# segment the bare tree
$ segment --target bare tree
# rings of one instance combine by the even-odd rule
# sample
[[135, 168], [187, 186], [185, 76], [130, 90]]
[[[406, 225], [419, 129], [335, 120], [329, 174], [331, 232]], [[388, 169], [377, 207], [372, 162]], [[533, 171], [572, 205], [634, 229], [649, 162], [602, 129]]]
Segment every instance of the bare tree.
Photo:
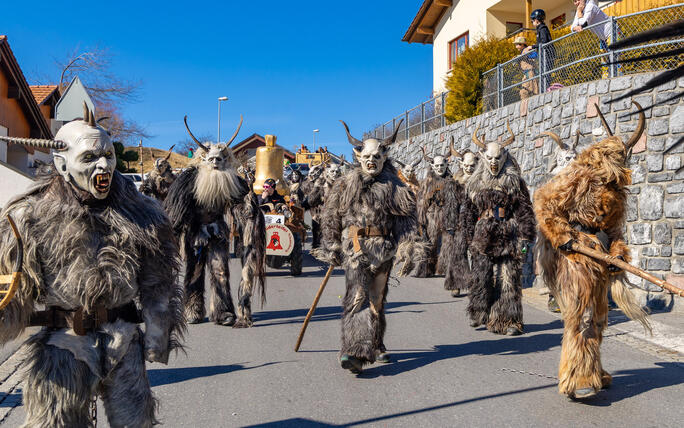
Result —
[[137, 101], [141, 85], [141, 81], [131, 81], [123, 79], [112, 73], [112, 55], [107, 49], [96, 47], [91, 49], [83, 50], [76, 48], [62, 60], [55, 58], [55, 63], [60, 71], [59, 91], [63, 92], [75, 76], [79, 76], [96, 106], [96, 112], [99, 117], [107, 116], [108, 118], [102, 125], [108, 128], [114, 139], [124, 142], [129, 142], [141, 138], [149, 138], [143, 126], [133, 120], [125, 118], [121, 113], [121, 109], [124, 104]]

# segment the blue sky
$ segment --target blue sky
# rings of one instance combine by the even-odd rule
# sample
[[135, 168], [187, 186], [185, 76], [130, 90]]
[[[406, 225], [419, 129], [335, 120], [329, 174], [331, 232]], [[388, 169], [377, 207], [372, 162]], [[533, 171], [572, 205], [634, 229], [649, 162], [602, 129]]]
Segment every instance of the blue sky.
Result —
[[222, 104], [222, 138], [233, 133], [241, 112], [245, 118], [238, 140], [254, 133], [278, 135], [278, 143], [290, 149], [303, 142], [311, 147], [312, 130], [318, 128], [317, 142], [336, 152], [352, 153], [339, 119], [346, 121], [359, 139], [364, 131], [427, 99], [431, 92], [432, 45], [406, 44], [400, 40], [422, 2], [418, 0], [382, 1], [264, 1], [256, 2], [234, 1], [159, 2], [155, 1], [71, 2], [6, 0], [3, 5], [1, 34], [5, 34], [28, 80], [54, 70], [53, 58], [61, 58], [78, 46], [85, 48], [96, 45], [110, 49], [114, 57], [114, 72], [123, 78], [143, 81], [139, 102], [125, 106], [124, 114], [143, 124], [154, 137], [145, 141], [145, 145], [166, 148], [186, 137], [181, 118], [187, 114], [194, 133], [216, 135], [217, 97], [226, 95], [231, 99]]

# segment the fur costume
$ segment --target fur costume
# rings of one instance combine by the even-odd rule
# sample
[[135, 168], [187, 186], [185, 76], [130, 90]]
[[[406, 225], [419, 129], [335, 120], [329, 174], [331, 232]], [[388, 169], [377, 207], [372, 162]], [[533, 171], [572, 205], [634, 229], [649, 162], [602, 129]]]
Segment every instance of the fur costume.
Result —
[[443, 274], [446, 268], [444, 259], [446, 255], [442, 253], [442, 243], [445, 233], [443, 222], [444, 199], [443, 190], [446, 184], [452, 180], [448, 165], [450, 154], [443, 156], [438, 155], [433, 158], [427, 156], [423, 147], [424, 158], [430, 165], [426, 177], [420, 184], [417, 194], [418, 201], [417, 206], [418, 220], [420, 227], [420, 233], [424, 242], [428, 247], [427, 258], [417, 266], [414, 276], [419, 278], [430, 277], [436, 274]]
[[321, 168], [320, 176], [316, 178], [319, 173], [316, 169], [312, 178], [311, 185], [308, 186], [307, 193], [302, 205], [306, 209], [310, 210], [312, 219], [312, 248], [319, 248], [321, 235], [320, 224], [322, 216], [322, 211], [325, 200], [329, 193], [332, 189], [335, 182], [341, 173], [339, 165], [335, 164], [325, 165], [327, 164], [321, 164], [313, 168]]
[[155, 159], [153, 169], [142, 182], [140, 189], [141, 193], [161, 201], [165, 199], [168, 193], [168, 189], [175, 179], [175, 175], [172, 171], [171, 166], [168, 160], [172, 152], [173, 146], [169, 150], [169, 152], [166, 157]]
[[[210, 290], [209, 305], [209, 320], [217, 324], [248, 328], [252, 324], [251, 307], [251, 297], [254, 292], [261, 293], [262, 305], [265, 300], [265, 227], [263, 214], [259, 208], [256, 196], [250, 189], [246, 181], [238, 175], [230, 145], [240, 127], [228, 143], [211, 144], [198, 142], [188, 131], [199, 147], [193, 165], [180, 174], [171, 187], [164, 206], [172, 222], [174, 231], [178, 237], [185, 262], [186, 314], [190, 323], [197, 323], [203, 320], [206, 312], [204, 295], [205, 275], [209, 276], [208, 281]], [[243, 235], [242, 260], [243, 264], [238, 293], [238, 306], [236, 314], [230, 292], [229, 271], [229, 244], [230, 230], [224, 219], [228, 211], [244, 231]]]
[[626, 161], [644, 129], [644, 114], [641, 113], [637, 129], [626, 145], [619, 137], [612, 136], [594, 144], [579, 154], [573, 162], [535, 193], [534, 209], [542, 233], [539, 237], [539, 255], [546, 281], [560, 304], [564, 322], [564, 329], [559, 374], [559, 392], [574, 398], [581, 398], [593, 395], [612, 381], [610, 375], [602, 368], [600, 354], [602, 335], [607, 323], [609, 287], [613, 298], [626, 315], [639, 321], [648, 329], [647, 317], [623, 283], [623, 274], [614, 267], [570, 250], [570, 242], [575, 241], [629, 261], [630, 251], [622, 238], [625, 219], [626, 186], [631, 183], [631, 172], [626, 166]]
[[360, 164], [336, 182], [325, 203], [322, 220], [323, 237], [321, 246], [315, 254], [321, 260], [332, 265], [342, 265], [345, 271], [346, 291], [343, 303], [341, 353], [340, 361], [343, 367], [359, 373], [363, 364], [374, 362], [384, 351], [383, 338], [386, 324], [384, 310], [387, 293], [387, 283], [397, 248], [414, 235], [416, 225], [414, 197], [406, 185], [397, 177], [396, 170], [386, 158], [388, 147], [396, 138], [396, 133], [385, 141], [371, 139], [361, 142], [350, 135], [347, 128], [348, 135]]
[[479, 152], [482, 158], [467, 185], [467, 193], [472, 202], [470, 219], [477, 219], [469, 249], [472, 261], [472, 270], [469, 283], [469, 303], [467, 309], [472, 326], [486, 325], [488, 330], [495, 333], [514, 335], [522, 333], [523, 327], [521, 274], [523, 262], [523, 253], [535, 238], [535, 223], [530, 196], [515, 159], [509, 155], [505, 147], [513, 142], [513, 135], [504, 143], [485, 143], [475, 138], [476, 130], [472, 139], [487, 152]]
[[419, 190], [419, 182], [415, 173], [415, 169], [420, 163], [420, 159], [411, 164], [406, 164], [398, 160], [393, 160], [401, 167], [397, 171], [397, 175], [401, 181], [405, 183], [415, 195]]
[[[103, 401], [110, 427], [150, 427], [157, 422], [155, 415], [157, 404], [152, 394], [145, 369], [145, 360], [166, 363], [171, 350], [178, 347], [185, 325], [182, 308], [183, 292], [177, 281], [179, 261], [177, 244], [167, 217], [157, 202], [139, 193], [133, 183], [114, 170], [114, 149], [105, 131], [95, 124], [89, 111], [90, 121], [75, 120], [63, 126], [48, 147], [59, 149], [54, 155], [57, 168], [39, 180], [35, 187], [8, 204], [4, 212], [13, 215], [24, 241], [24, 275], [15, 297], [0, 314], [0, 344], [18, 337], [29, 324], [47, 326], [29, 340], [26, 363], [26, 381], [23, 398], [27, 413], [25, 427], [92, 427], [89, 410], [93, 396], [98, 395]], [[0, 272], [8, 273], [17, 250], [16, 242], [7, 222], [0, 222]], [[76, 331], [78, 312], [91, 319], [93, 312], [108, 315], [104, 319], [100, 316], [80, 335]], [[139, 310], [145, 325], [144, 332], [138, 325]]]
[[471, 273], [468, 260], [468, 250], [475, 223], [472, 217], [473, 210], [471, 202], [467, 195], [463, 186], [455, 180], [447, 180], [444, 185], [443, 192], [444, 205], [442, 210], [444, 230], [442, 245], [442, 253], [445, 257], [446, 274], [444, 288], [451, 291], [454, 297], [460, 296], [460, 290], [467, 288], [467, 279]]

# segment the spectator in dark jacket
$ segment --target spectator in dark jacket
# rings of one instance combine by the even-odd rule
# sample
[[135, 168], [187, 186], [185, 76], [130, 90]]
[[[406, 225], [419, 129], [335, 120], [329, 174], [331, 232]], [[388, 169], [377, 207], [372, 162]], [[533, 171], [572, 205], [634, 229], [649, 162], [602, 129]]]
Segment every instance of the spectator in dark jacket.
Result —
[[552, 40], [550, 31], [545, 23], [545, 11], [541, 9], [535, 9], [530, 16], [531, 20], [536, 29], [536, 43], [525, 50], [524, 54], [533, 50], [539, 50], [539, 46], [542, 45], [543, 55], [540, 54], [539, 60], [542, 61], [542, 85], [541, 92], [545, 91], [550, 85], [551, 76], [548, 70], [552, 70], [554, 67], [556, 53], [554, 44], [549, 44]]

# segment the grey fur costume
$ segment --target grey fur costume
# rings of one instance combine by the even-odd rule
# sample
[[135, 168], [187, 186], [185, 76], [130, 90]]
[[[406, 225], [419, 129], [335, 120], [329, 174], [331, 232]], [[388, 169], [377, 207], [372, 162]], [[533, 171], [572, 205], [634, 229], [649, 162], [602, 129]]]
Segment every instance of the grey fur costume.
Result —
[[[261, 303], [265, 303], [265, 223], [255, 195], [250, 189], [246, 181], [232, 169], [223, 172], [233, 174], [238, 193], [228, 196], [223, 196], [219, 205], [215, 207], [203, 206], [196, 198], [194, 188], [200, 167], [193, 166], [184, 171], [172, 185], [164, 205], [181, 244], [182, 255], [185, 261], [186, 314], [189, 322], [201, 322], [205, 315], [205, 274], [209, 275], [210, 296], [209, 301], [209, 320], [215, 323], [237, 327], [248, 327], [252, 325], [251, 296], [255, 293], [261, 294]], [[237, 315], [231, 296], [229, 277], [229, 242], [230, 230], [223, 216], [228, 210], [243, 230], [242, 269], [238, 295]]]
[[[145, 333], [136, 324], [119, 319], [78, 337], [71, 329], [44, 329], [29, 340], [24, 401], [27, 411], [26, 427], [90, 427], [89, 405], [94, 393], [102, 398], [110, 425], [114, 427], [151, 427], [155, 422], [156, 403], [147, 378], [144, 359], [167, 362], [170, 350], [178, 348], [185, 324], [182, 308], [183, 290], [176, 280], [179, 266], [178, 249], [169, 221], [157, 202], [139, 193], [131, 182], [115, 171], [110, 192], [105, 200], [82, 200], [84, 192], [75, 189], [55, 173], [43, 178], [36, 187], [8, 204], [6, 210], [16, 221], [24, 242], [24, 274], [17, 295], [1, 313], [0, 344], [15, 338], [28, 326], [37, 305], [73, 310], [82, 307], [88, 310], [104, 304], [109, 310], [133, 301], [142, 309]], [[16, 243], [7, 221], [0, 223], [0, 271], [9, 272], [16, 252]]]
[[321, 213], [324, 201], [325, 191], [323, 187], [325, 183], [325, 178], [323, 175], [323, 166], [319, 164], [312, 167], [306, 179], [302, 184], [301, 189], [304, 195], [304, 199], [302, 203], [303, 208], [310, 211], [312, 222], [311, 230], [312, 236], [312, 248], [317, 248], [320, 246], [321, 234], [320, 224], [321, 220]]
[[164, 200], [168, 194], [169, 189], [176, 177], [170, 170], [160, 173], [157, 169], [153, 169], [144, 180], [140, 188], [140, 192], [146, 195], [154, 198], [160, 201], [164, 201]]
[[[399, 246], [413, 239], [416, 231], [415, 202], [412, 192], [397, 176], [395, 169], [387, 159], [380, 174], [374, 177], [364, 174], [359, 166], [337, 180], [325, 203], [322, 220], [322, 247], [314, 254], [321, 260], [332, 265], [342, 265], [345, 271], [346, 292], [344, 296], [341, 335], [341, 355], [351, 355], [366, 363], [375, 362], [376, 351], [384, 349], [383, 339], [386, 326], [384, 307], [387, 294], [387, 282], [392, 266], [394, 256]], [[359, 238], [361, 250], [357, 253], [353, 247], [353, 240], [350, 234], [349, 226], [386, 228], [385, 235]]]
[[414, 274], [415, 277], [423, 278], [433, 276], [437, 273], [442, 274], [445, 269], [445, 263], [442, 254], [442, 244], [445, 233], [443, 222], [444, 216], [443, 212], [444, 200], [443, 189], [446, 184], [453, 180], [448, 168], [443, 177], [438, 176], [429, 168], [426, 178], [420, 183], [417, 208], [418, 214], [418, 221], [424, 242], [427, 246], [427, 258], [419, 263]]
[[[492, 176], [486, 163], [480, 161], [467, 186], [467, 193], [473, 203], [469, 218], [477, 219], [469, 249], [472, 260], [472, 270], [469, 283], [469, 304], [467, 310], [474, 326], [485, 324], [490, 331], [501, 334], [506, 334], [510, 328], [523, 332], [521, 272], [523, 261], [522, 248], [534, 241], [536, 233], [536, 224], [528, 190], [515, 159], [509, 154], [503, 168], [496, 177]], [[499, 207], [505, 210], [504, 218], [500, 219], [484, 214], [490, 209], [495, 210]]]
[[444, 288], [448, 290], [458, 290], [467, 288], [467, 279], [471, 273], [468, 261], [468, 249], [476, 220], [472, 216], [473, 211], [472, 203], [468, 197], [463, 186], [457, 180], [446, 180], [442, 193], [444, 204], [442, 211], [444, 231], [441, 253], [444, 254], [446, 274]]

